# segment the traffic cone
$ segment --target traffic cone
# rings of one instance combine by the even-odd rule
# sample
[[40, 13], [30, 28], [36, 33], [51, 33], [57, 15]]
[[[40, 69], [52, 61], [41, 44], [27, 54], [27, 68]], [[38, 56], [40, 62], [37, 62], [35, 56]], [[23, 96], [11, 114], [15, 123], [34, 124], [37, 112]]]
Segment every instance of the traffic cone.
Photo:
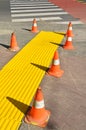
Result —
[[36, 32], [40, 32], [39, 31], [37, 27], [37, 23], [35, 18], [34, 18], [32, 26], [32, 28], [31, 32], [38, 33]]
[[65, 49], [69, 50], [73, 50], [74, 48], [73, 44], [72, 43], [72, 37], [67, 37], [65, 44], [63, 47]]
[[75, 36], [74, 35], [72, 31], [72, 23], [70, 21], [68, 27], [67, 31], [66, 36], [71, 37]]
[[50, 111], [46, 110], [45, 107], [44, 103], [43, 94], [41, 88], [38, 88], [35, 96], [34, 101], [32, 108], [28, 111], [25, 117], [25, 120], [24, 120], [26, 123], [36, 125], [41, 127], [45, 127], [47, 125], [50, 115]]
[[14, 33], [14, 31], [11, 35], [10, 48], [8, 48], [12, 51], [18, 51], [19, 49], [18, 45], [17, 44], [16, 37]]
[[60, 69], [60, 62], [58, 53], [57, 50], [54, 54], [53, 63], [51, 66], [51, 67], [48, 71], [47, 73], [50, 75], [57, 77], [61, 77], [63, 75], [64, 71]]

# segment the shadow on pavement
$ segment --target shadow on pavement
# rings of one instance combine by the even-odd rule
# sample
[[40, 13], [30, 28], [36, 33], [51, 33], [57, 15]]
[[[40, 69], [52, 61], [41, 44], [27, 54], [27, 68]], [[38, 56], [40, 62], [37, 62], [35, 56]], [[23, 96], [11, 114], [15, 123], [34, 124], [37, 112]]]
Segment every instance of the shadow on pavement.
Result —
[[27, 31], [31, 31], [31, 29], [22, 28], [22, 29]]
[[2, 46], [8, 49], [9, 47], [10, 46], [0, 43], [0, 46]]

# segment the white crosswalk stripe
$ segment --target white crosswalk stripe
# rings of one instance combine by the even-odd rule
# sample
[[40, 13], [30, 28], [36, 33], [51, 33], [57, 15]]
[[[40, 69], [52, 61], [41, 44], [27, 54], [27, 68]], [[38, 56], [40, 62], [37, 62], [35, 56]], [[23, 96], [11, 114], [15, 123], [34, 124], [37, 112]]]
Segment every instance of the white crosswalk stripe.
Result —
[[56, 7], [57, 9], [57, 6], [47, 6], [49, 7], [43, 6], [34, 6], [36, 7], [32, 6], [33, 7], [27, 6], [28, 7], [22, 6], [24, 7], [11, 7], [11, 10], [15, 10], [24, 9], [35, 9], [36, 12], [36, 9], [43, 9], [43, 10], [48, 8], [52, 8], [51, 9]]
[[[49, 20], [53, 20], [51, 19], [57, 20], [61, 20], [63, 18], [57, 17], [50, 17], [46, 18], [48, 17], [45, 17], [41, 18], [36, 18], [37, 21], [42, 21], [47, 20], [45, 21]], [[28, 22], [33, 21], [33, 18], [26, 18], [22, 19], [14, 19], [11, 21], [16, 22], [22, 22], [20, 21], [24, 22]]]
[[[26, 22], [33, 21], [33, 18], [35, 18], [38, 20], [36, 21], [41, 21], [41, 20], [45, 21], [49, 21], [53, 23], [60, 24], [58, 23], [62, 24], [66, 24], [67, 22], [67, 25], [70, 20], [65, 17], [64, 19], [64, 16], [70, 15], [62, 9], [49, 2], [47, 1], [49, 0], [31, 0], [27, 1], [27, 0], [26, 1], [20, 0], [21, 1], [14, 0], [10, 0], [10, 6], [11, 12], [12, 22]], [[77, 24], [83, 24], [79, 21], [75, 21], [77, 20], [73, 19], [74, 23]], [[71, 20], [72, 22], [72, 19]]]
[[37, 13], [41, 11], [44, 12], [49, 11], [47, 12], [52, 11], [58, 11], [63, 10], [61, 8], [57, 8], [55, 9], [43, 9], [45, 10], [41, 9], [38, 9], [34, 10], [36, 9], [30, 10], [31, 9], [27, 10], [29, 9], [25, 10], [11, 10], [11, 13], [19, 13], [22, 12], [20, 13], [30, 12], [28, 13], [33, 12], [35, 12], [36, 10]]
[[67, 14], [67, 12], [53, 12], [49, 13], [40, 13], [34, 14], [36, 13], [26, 14], [12, 14], [12, 17], [19, 17], [23, 16], [21, 17], [30, 16], [45, 16], [43, 15], [47, 16], [51, 15], [49, 16], [54, 15], [58, 14], [56, 15], [61, 14], [59, 15], [63, 14]]
[[[24, 6], [25, 7], [25, 6], [37, 6], [38, 5], [38, 6], [49, 6], [49, 5], [52, 5], [53, 6], [53, 4], [50, 4], [50, 3], [47, 4], [46, 3], [36, 3], [36, 4], [34, 3], [35, 5], [27, 3], [27, 4], [22, 4], [22, 5], [19, 4], [17, 5], [17, 4], [10, 4], [16, 7]], [[28, 4], [28, 5], [27, 5]]]

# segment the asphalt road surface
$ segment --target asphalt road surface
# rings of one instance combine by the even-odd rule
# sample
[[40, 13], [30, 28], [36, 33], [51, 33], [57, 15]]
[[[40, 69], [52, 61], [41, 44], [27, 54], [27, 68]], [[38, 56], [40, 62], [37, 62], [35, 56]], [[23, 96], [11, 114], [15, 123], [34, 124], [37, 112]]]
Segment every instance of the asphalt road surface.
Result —
[[68, 14], [69, 13], [65, 11], [61, 8], [55, 5], [50, 2], [47, 1], [49, 0], [42, 1], [44, 0], [28, 0], [30, 1], [25, 0], [21, 1], [23, 0], [17, 1], [19, 0], [3, 0], [3, 1], [1, 0], [0, 3], [0, 21], [21, 22], [30, 22], [34, 19], [32, 18], [36, 18], [38, 22], [39, 21], [48, 21], [52, 22], [51, 21], [55, 22], [59, 24], [64, 23], [68, 23], [69, 21], [73, 21], [74, 23], [78, 24], [81, 22], [76, 18], [75, 18]]
[[11, 17], [9, 16], [11, 16], [10, 9], [10, 1], [8, 0], [0, 0], [0, 21], [3, 21], [1, 22], [6, 21], [4, 22], [8, 21], [11, 21]]

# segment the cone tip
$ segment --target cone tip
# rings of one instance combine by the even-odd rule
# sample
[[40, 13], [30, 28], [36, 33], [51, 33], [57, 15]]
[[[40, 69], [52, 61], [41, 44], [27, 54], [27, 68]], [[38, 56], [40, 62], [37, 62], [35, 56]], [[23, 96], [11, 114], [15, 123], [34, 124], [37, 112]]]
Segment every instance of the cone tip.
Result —
[[38, 89], [41, 90], [41, 87], [39, 85]]

